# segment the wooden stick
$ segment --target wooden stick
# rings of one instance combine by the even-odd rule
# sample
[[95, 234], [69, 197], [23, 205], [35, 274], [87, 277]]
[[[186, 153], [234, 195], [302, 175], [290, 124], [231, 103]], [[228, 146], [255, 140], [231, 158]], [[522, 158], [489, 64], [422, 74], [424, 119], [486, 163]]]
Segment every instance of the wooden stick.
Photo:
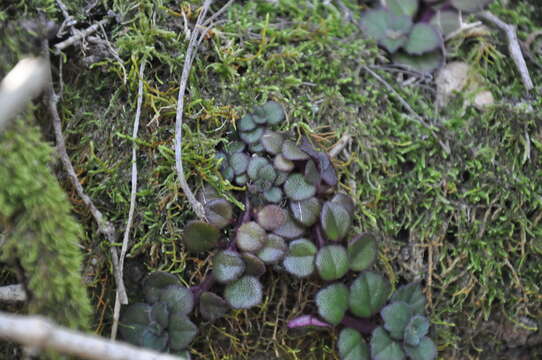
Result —
[[26, 316], [16, 315], [0, 312], [0, 338], [16, 342], [34, 348], [52, 350], [60, 353], [79, 357], [84, 359], [99, 360], [179, 360], [179, 357], [163, 354], [126, 344], [105, 339], [94, 335], [84, 334], [58, 326], [43, 317], [35, 316]]
[[521, 76], [524, 87], [528, 92], [535, 88], [531, 78], [517, 37], [516, 26], [505, 23], [489, 11], [484, 11], [479, 13], [479, 17], [492, 23], [500, 29], [505, 32], [508, 42], [509, 52]]

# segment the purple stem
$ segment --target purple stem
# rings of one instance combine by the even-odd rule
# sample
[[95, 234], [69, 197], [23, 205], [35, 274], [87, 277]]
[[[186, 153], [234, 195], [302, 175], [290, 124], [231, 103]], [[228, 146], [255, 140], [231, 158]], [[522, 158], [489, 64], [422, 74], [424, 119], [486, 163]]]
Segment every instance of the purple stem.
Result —
[[315, 228], [315, 234], [318, 248], [321, 248], [325, 246], [326, 245], [326, 241], [322, 233], [320, 225], [317, 225]]
[[301, 316], [296, 318], [288, 322], [287, 326], [289, 327], [287, 328], [295, 328], [311, 326], [322, 327], [331, 327], [331, 325], [327, 323], [312, 315], [303, 315]]
[[341, 323], [343, 325], [350, 328], [357, 330], [361, 333], [365, 335], [370, 335], [374, 329], [379, 325], [369, 319], [356, 318], [348, 315], [345, 315]]
[[190, 289], [193, 294], [196, 301], [196, 303], [202, 293], [209, 290], [212, 286], [214, 284], [215, 280], [214, 276], [212, 274], [208, 274], [200, 284], [190, 287]]

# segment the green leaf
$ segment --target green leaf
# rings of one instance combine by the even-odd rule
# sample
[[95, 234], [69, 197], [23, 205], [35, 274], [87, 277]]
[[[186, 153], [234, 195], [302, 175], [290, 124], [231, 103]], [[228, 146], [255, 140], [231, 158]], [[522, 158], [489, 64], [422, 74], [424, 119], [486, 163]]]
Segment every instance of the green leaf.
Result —
[[170, 310], [169, 312], [169, 309], [168, 304], [164, 302], [159, 302], [161, 303], [157, 303], [152, 306], [151, 315], [152, 319], [158, 323], [162, 329], [166, 328], [168, 327]]
[[412, 55], [419, 55], [430, 52], [439, 48], [442, 44], [442, 40], [441, 36], [438, 31], [435, 27], [429, 24], [425, 23], [417, 23], [413, 28], [403, 49], [408, 53]]
[[417, 13], [418, 7], [418, 0], [385, 0], [385, 4], [395, 15], [400, 16], [405, 15], [411, 18]]
[[250, 159], [248, 155], [243, 152], [239, 152], [232, 154], [229, 158], [229, 162], [236, 176], [240, 175], [246, 172], [249, 162]]
[[319, 275], [323, 280], [328, 281], [337, 280], [346, 274], [349, 268], [347, 253], [344, 247], [340, 245], [329, 245], [321, 248], [317, 253], [315, 262]]
[[493, 1], [494, 0], [452, 0], [451, 2], [453, 6], [459, 10], [470, 12], [480, 11], [481, 10]]
[[224, 250], [217, 253], [214, 257], [212, 262], [213, 264], [213, 268], [212, 272], [214, 277], [218, 282], [223, 283], [228, 283], [238, 279], [245, 271], [245, 263], [241, 258], [240, 254], [234, 251], [230, 250]]
[[263, 191], [269, 190], [273, 185], [276, 179], [277, 175], [276, 171], [272, 165], [268, 164], [261, 167], [258, 172], [257, 177], [254, 183], [258, 192]]
[[331, 202], [336, 203], [340, 205], [344, 208], [350, 213], [352, 214], [355, 209], [355, 207], [353, 199], [349, 196], [343, 193], [336, 193], [331, 200]]
[[410, 359], [415, 360], [432, 360], [436, 359], [437, 355], [437, 350], [435, 345], [431, 339], [427, 337], [421, 339], [419, 346], [414, 347], [409, 345], [405, 345], [404, 348], [406, 352]]
[[313, 197], [308, 199], [300, 201], [290, 201], [290, 207], [291, 213], [294, 219], [301, 224], [307, 227], [314, 225], [318, 220], [320, 215], [321, 207], [320, 202], [317, 198]]
[[283, 193], [281, 189], [281, 188], [275, 186], [267, 190], [263, 193], [263, 196], [265, 200], [271, 203], [279, 203], [283, 198]]
[[406, 303], [402, 302], [393, 302], [382, 309], [381, 314], [384, 321], [384, 327], [389, 333], [391, 337], [397, 340], [402, 340], [406, 328], [409, 322], [413, 315], [412, 311]]
[[240, 226], [238, 230], [236, 236], [236, 243], [238, 248], [242, 251], [252, 252], [256, 252], [260, 250], [263, 246], [267, 238], [266, 232], [258, 223], [254, 222], [249, 222]]
[[157, 333], [154, 329], [148, 328], [143, 329], [142, 333], [140, 335], [140, 341], [137, 345], [160, 352], [161, 351], [165, 350], [168, 342], [168, 338], [167, 334], [163, 333]]
[[283, 265], [287, 272], [300, 278], [310, 276], [314, 271], [314, 258], [318, 248], [310, 241], [306, 239], [298, 239], [293, 241], [289, 245], [289, 250], [287, 255], [283, 262]]
[[338, 325], [342, 320], [348, 308], [349, 292], [348, 288], [343, 283], [334, 283], [320, 290], [315, 297], [319, 315], [328, 322], [334, 325]]
[[294, 168], [294, 163], [290, 160], [286, 159], [282, 154], [279, 154], [275, 156], [273, 163], [274, 167], [278, 170], [284, 172], [289, 172], [293, 170]]
[[147, 275], [143, 282], [143, 291], [146, 302], [151, 304], [159, 301], [160, 294], [163, 289], [170, 285], [178, 285], [179, 281], [175, 275], [165, 272], [160, 271], [156, 271], [151, 273]]
[[276, 205], [267, 205], [261, 209], [257, 212], [256, 217], [258, 224], [267, 231], [271, 231], [275, 230], [284, 225], [288, 217], [287, 211]]
[[[257, 142], [249, 145], [249, 151], [252, 153], [259, 153], [264, 151], [265, 149], [261, 143], [261, 139], [260, 142]], [[263, 139], [263, 136], [262, 137]]]
[[404, 340], [406, 344], [413, 346], [418, 346], [425, 335], [427, 335], [430, 325], [428, 319], [425, 317], [420, 315], [416, 315], [411, 318], [404, 331]]
[[398, 16], [387, 10], [382, 9], [366, 11], [361, 20], [361, 25], [364, 32], [370, 37], [375, 39], [391, 53], [395, 52], [406, 43], [408, 35], [412, 27], [412, 19], [408, 16]]
[[308, 183], [312, 185], [317, 186], [319, 185], [322, 179], [319, 171], [314, 161], [310, 160], [306, 162], [304, 173], [305, 179]]
[[258, 172], [259, 172], [261, 168], [269, 164], [268, 160], [262, 157], [258, 156], [253, 156], [250, 160], [247, 170], [247, 174], [252, 180], [256, 180], [258, 176]]
[[231, 154], [244, 151], [246, 147], [246, 144], [240, 141], [234, 141], [229, 143], [225, 146], [225, 150], [230, 154]]
[[300, 149], [293, 141], [289, 140], [285, 140], [282, 145], [282, 155], [287, 159], [293, 161], [305, 160], [309, 159], [309, 155], [305, 152]]
[[214, 293], [210, 292], [203, 292], [200, 297], [199, 306], [201, 316], [206, 320], [213, 321], [224, 316], [229, 308], [229, 307], [225, 300], [221, 297]]
[[240, 186], [245, 186], [248, 181], [248, 176], [245, 174], [241, 174], [243, 175], [236, 176], [235, 179], [235, 183]]
[[127, 325], [137, 324], [147, 326], [152, 322], [152, 315], [151, 317], [152, 308], [149, 304], [141, 303], [134, 303], [123, 309], [121, 318], [121, 322]]
[[238, 127], [239, 131], [246, 132], [254, 130], [256, 128], [256, 124], [250, 114], [248, 114], [244, 116], [239, 120]]
[[220, 229], [225, 227], [231, 223], [233, 215], [233, 209], [231, 205], [227, 200], [220, 198], [216, 198], [210, 200], [206, 202], [204, 206], [205, 212], [206, 217], [210, 224], [214, 225]]
[[285, 115], [284, 111], [282, 107], [279, 103], [273, 101], [269, 101], [263, 105], [262, 108], [264, 112], [266, 115], [267, 123], [270, 125], [276, 125], [280, 123], [284, 120], [285, 116]]
[[361, 271], [370, 267], [375, 261], [378, 254], [378, 250], [375, 237], [371, 233], [366, 233], [357, 236], [349, 242], [347, 251], [350, 269], [354, 271]]
[[445, 36], [449, 35], [457, 30], [461, 27], [461, 19], [459, 13], [454, 10], [450, 9], [448, 10], [438, 10], [435, 14], [431, 19], [430, 24], [431, 24], [440, 30], [441, 33]]
[[266, 152], [274, 155], [279, 154], [282, 150], [282, 145], [284, 141], [284, 137], [280, 133], [270, 130], [266, 130], [263, 135], [260, 141], [264, 148]]
[[261, 303], [263, 295], [262, 286], [256, 277], [247, 275], [227, 285], [224, 292], [224, 296], [226, 300], [230, 305], [232, 307], [236, 309], [246, 309], [257, 305]]
[[435, 70], [441, 66], [443, 62], [443, 58], [442, 54], [440, 50], [435, 50], [435, 51], [421, 55], [411, 55], [404, 52], [398, 52], [392, 55], [392, 59], [395, 64], [402, 65], [409, 69], [423, 73], [429, 73]]
[[305, 228], [296, 223], [292, 218], [289, 213], [287, 219], [284, 225], [273, 231], [273, 233], [286, 239], [290, 240], [298, 238], [305, 233]]
[[339, 241], [343, 239], [349, 230], [351, 223], [351, 215], [345, 208], [338, 203], [331, 202], [327, 201], [323, 206], [320, 219], [323, 231], [327, 238], [332, 241]]
[[288, 177], [284, 185], [284, 191], [287, 197], [294, 201], [299, 201], [304, 200], [310, 198], [314, 196], [316, 192], [316, 187], [308, 183], [303, 175], [295, 173]]
[[274, 185], [277, 186], [283, 185], [287, 179], [289, 175], [289, 172], [277, 171], [277, 178], [275, 181]]
[[218, 244], [220, 233], [219, 229], [215, 226], [201, 221], [190, 221], [184, 229], [183, 237], [183, 241], [189, 251], [194, 252], [203, 252], [208, 251], [216, 247]]
[[370, 343], [371, 353], [373, 360], [401, 360], [405, 359], [405, 355], [400, 344], [397, 342], [391, 339], [387, 333], [382, 327], [378, 327], [373, 331], [372, 336]]
[[259, 141], [263, 135], [264, 131], [264, 127], [256, 127], [254, 130], [246, 132], [239, 132], [239, 137], [240, 135], [241, 140], [247, 144], [251, 144], [255, 143]]
[[379, 311], [385, 304], [390, 292], [391, 287], [389, 281], [380, 274], [368, 271], [366, 271], [359, 274], [350, 287], [350, 309], [354, 315], [365, 318], [368, 318], [379, 312]]
[[344, 328], [340, 333], [338, 341], [338, 347], [341, 360], [370, 360], [369, 349], [363, 338], [359, 332], [351, 328]]
[[174, 351], [179, 351], [186, 348], [192, 341], [198, 333], [198, 329], [196, 325], [184, 314], [180, 313], [172, 313], [170, 316], [168, 332], [169, 334], [169, 348]]
[[392, 296], [390, 301], [393, 302], [401, 301], [407, 303], [411, 308], [414, 314], [423, 314], [425, 310], [426, 299], [423, 293], [420, 282], [414, 282], [400, 287], [396, 290]]
[[242, 258], [246, 265], [245, 272], [246, 275], [251, 275], [258, 278], [263, 275], [266, 271], [266, 267], [263, 261], [257, 256], [251, 253], [243, 253]]
[[288, 246], [283, 238], [277, 235], [273, 234], [269, 234], [266, 242], [263, 248], [259, 251], [257, 255], [264, 263], [269, 264], [273, 264], [278, 262], [282, 260], [286, 254], [288, 250]]
[[193, 310], [194, 304], [194, 298], [192, 292], [184, 286], [178, 284], [170, 285], [161, 291], [159, 301], [167, 304], [171, 312], [176, 312], [184, 314], [188, 314]]

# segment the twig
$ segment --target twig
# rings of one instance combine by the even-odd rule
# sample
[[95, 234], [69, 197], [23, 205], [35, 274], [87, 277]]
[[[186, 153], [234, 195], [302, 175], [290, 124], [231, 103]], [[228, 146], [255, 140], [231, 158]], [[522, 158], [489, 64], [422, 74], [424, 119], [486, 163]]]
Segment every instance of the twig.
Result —
[[344, 134], [339, 140], [331, 149], [328, 153], [331, 158], [333, 158], [339, 155], [345, 148], [350, 142], [352, 140], [352, 136], [348, 134]]
[[461, 26], [457, 29], [449, 34], [445, 37], [445, 41], [447, 41], [451, 39], [468, 30], [478, 27], [482, 24], [479, 20], [477, 22], [461, 24]]
[[46, 87], [48, 79], [48, 62], [41, 58], [26, 58], [19, 61], [16, 65], [4, 78], [0, 84], [0, 134], [11, 119], [13, 119], [24, 107], [29, 101], [41, 93], [42, 90]]
[[110, 17], [107, 17], [85, 29], [80, 31], [76, 31], [74, 35], [67, 39], [55, 45], [54, 47], [57, 54], [61, 51], [77, 42], [87, 36], [95, 32], [110, 21]]
[[94, 335], [84, 334], [59, 326], [42, 317], [16, 315], [0, 312], [0, 338], [16, 342], [34, 348], [52, 350], [61, 353], [91, 360], [100, 360], [104, 359], [113, 360], [180, 360], [173, 356], [135, 347], [124, 343], [111, 341]]
[[5, 302], [12, 302], [27, 301], [27, 295], [23, 285], [19, 284], [15, 284], [13, 285], [9, 285], [0, 287], [0, 301]]
[[429, 130], [434, 137], [438, 142], [447, 155], [451, 153], [449, 145], [445, 143], [439, 138], [435, 132], [431, 127], [421, 116], [417, 114], [403, 97], [385, 80], [382, 77], [365, 65], [360, 66], [370, 74], [387, 88], [397, 99], [410, 114], [424, 127]]
[[[77, 177], [75, 170], [67, 153], [66, 146], [62, 130], [61, 120], [57, 109], [58, 97], [55, 93], [53, 85], [51, 68], [49, 67], [48, 102], [49, 111], [51, 115], [55, 134], [56, 143], [56, 147], [61, 160], [70, 181], [79, 196], [94, 218], [98, 226], [98, 232], [103, 234], [111, 244], [110, 250], [112, 258], [113, 269], [118, 292], [119, 292], [121, 303], [127, 303], [127, 296], [124, 284], [119, 267], [117, 249], [114, 245], [117, 239], [116, 231], [114, 227], [103, 215], [96, 207], [89, 196], [85, 192]], [[42, 49], [44, 55], [49, 63], [49, 44], [47, 39], [43, 40]]]
[[[127, 252], [130, 233], [131, 228], [133, 223], [133, 219], [135, 210], [138, 174], [137, 161], [137, 144], [135, 140], [132, 145], [132, 165], [131, 186], [130, 203], [128, 219], [124, 233], [119, 262], [120, 275], [123, 279], [124, 260]], [[140, 121], [142, 102], [143, 104], [143, 79], [146, 60], [144, 58], [140, 64], [139, 73], [139, 79], [136, 112], [134, 121], [132, 138], [137, 140]], [[111, 334], [111, 339], [114, 340], [117, 334], [121, 303], [119, 293], [117, 290], [113, 316], [113, 322]]]
[[180, 82], [179, 89], [176, 113], [175, 134], [175, 159], [177, 175], [180, 185], [195, 213], [201, 219], [205, 219], [205, 213], [203, 205], [196, 199], [185, 178], [182, 160], [182, 128], [184, 109], [184, 100], [188, 79], [193, 61], [197, 52], [198, 47], [208, 30], [207, 26], [224, 11], [226, 7], [230, 5], [233, 1], [231, 0], [221, 9], [216, 13], [204, 21], [206, 15], [213, 0], [205, 0], [199, 14], [195, 25], [191, 33], [189, 42], [185, 56], [185, 60]]
[[489, 11], [484, 11], [479, 13], [479, 17], [492, 23], [500, 29], [505, 32], [508, 40], [508, 45], [510, 54], [521, 76], [523, 84], [528, 93], [530, 91], [534, 88], [534, 85], [531, 78], [517, 37], [516, 26], [505, 23]]

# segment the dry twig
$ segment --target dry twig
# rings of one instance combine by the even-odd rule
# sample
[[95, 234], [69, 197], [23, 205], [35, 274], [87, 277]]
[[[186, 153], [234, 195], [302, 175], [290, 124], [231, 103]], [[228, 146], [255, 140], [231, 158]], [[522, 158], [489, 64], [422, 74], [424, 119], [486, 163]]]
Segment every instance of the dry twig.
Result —
[[227, 3], [217, 12], [204, 21], [206, 15], [213, 0], [205, 0], [190, 36], [189, 42], [185, 56], [185, 60], [180, 82], [179, 89], [176, 113], [175, 134], [175, 159], [177, 175], [180, 185], [195, 213], [201, 219], [205, 219], [205, 213], [203, 205], [198, 201], [189, 186], [185, 178], [182, 160], [182, 127], [184, 111], [184, 100], [188, 79], [194, 58], [197, 52], [199, 45], [208, 31], [209, 27], [213, 21], [225, 11], [225, 9], [234, 1], [231, 0]]
[[105, 359], [112, 360], [177, 360], [180, 358], [165, 354], [162, 354], [123, 343], [111, 341], [94, 335], [84, 334], [58, 326], [43, 317], [16, 315], [0, 312], [0, 338], [16, 342], [33, 348], [53, 350], [60, 353], [79, 357], [84, 359], [99, 360]]
[[[66, 146], [62, 130], [62, 126], [60, 116], [57, 109], [58, 97], [55, 92], [52, 79], [52, 73], [49, 67], [48, 104], [48, 106], [52, 119], [55, 135], [57, 151], [70, 181], [72, 185], [83, 202], [94, 218], [98, 226], [98, 232], [103, 234], [111, 244], [110, 250], [112, 258], [113, 269], [118, 292], [119, 292], [121, 303], [127, 303], [127, 296], [120, 270], [117, 249], [114, 245], [117, 239], [116, 231], [114, 227], [103, 215], [96, 207], [89, 196], [85, 192], [77, 177], [75, 170], [67, 153]], [[43, 55], [49, 63], [49, 44], [48, 40], [44, 40], [42, 46]]]
[[0, 287], [0, 301], [5, 302], [12, 302], [27, 301], [27, 295], [23, 285], [19, 284], [15, 284], [13, 285], [9, 285]]
[[80, 40], [93, 33], [105, 25], [110, 21], [110, 17], [107, 17], [85, 29], [80, 31], [78, 30], [69, 38], [55, 45], [55, 51], [57, 54], [61, 51], [70, 46], [74, 44]]
[[508, 42], [509, 52], [521, 76], [524, 87], [528, 92], [535, 88], [531, 78], [517, 37], [516, 26], [505, 23], [489, 11], [484, 11], [479, 13], [479, 17], [492, 23], [500, 29], [505, 32]]
[[[135, 210], [138, 174], [137, 161], [137, 145], [135, 141], [138, 137], [138, 133], [143, 99], [143, 80], [145, 65], [145, 59], [143, 59], [140, 65], [139, 72], [139, 77], [137, 101], [136, 112], [134, 121], [132, 138], [133, 142], [132, 147], [132, 164], [131, 185], [130, 204], [127, 224], [125, 229], [119, 261], [120, 275], [123, 279], [124, 260], [127, 252], [129, 239]], [[115, 302], [111, 335], [111, 339], [115, 340], [117, 332], [121, 305], [119, 290], [117, 290], [116, 298]]]

